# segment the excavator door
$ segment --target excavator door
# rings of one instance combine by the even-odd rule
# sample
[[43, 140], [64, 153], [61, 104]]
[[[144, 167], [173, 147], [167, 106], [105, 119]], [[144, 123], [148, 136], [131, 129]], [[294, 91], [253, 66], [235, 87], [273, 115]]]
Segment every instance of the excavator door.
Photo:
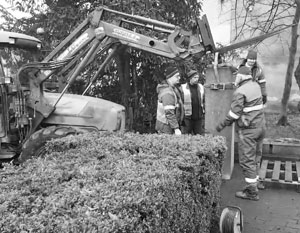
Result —
[[4, 108], [6, 96], [4, 95], [6, 94], [4, 89], [2, 83], [5, 83], [5, 75], [2, 59], [0, 61], [0, 138], [5, 137], [6, 135], [6, 131], [4, 126], [5, 118], [5, 112]]

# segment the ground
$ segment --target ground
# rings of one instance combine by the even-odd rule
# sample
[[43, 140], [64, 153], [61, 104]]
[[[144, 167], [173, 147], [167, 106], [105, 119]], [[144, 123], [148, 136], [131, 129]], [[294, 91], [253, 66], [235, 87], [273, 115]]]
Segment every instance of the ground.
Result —
[[266, 125], [267, 127], [266, 138], [271, 138], [275, 139], [280, 138], [293, 138], [300, 139], [300, 112], [290, 112], [288, 115], [288, 121], [289, 125], [287, 126], [277, 126], [277, 123], [280, 116], [280, 113], [268, 112], [266, 112]]

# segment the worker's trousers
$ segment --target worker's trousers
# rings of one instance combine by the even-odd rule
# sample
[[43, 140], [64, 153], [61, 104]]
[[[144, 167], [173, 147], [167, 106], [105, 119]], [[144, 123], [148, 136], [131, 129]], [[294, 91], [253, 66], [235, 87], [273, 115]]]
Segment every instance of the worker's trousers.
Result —
[[203, 120], [201, 119], [197, 120], [193, 120], [190, 118], [185, 118], [184, 121], [184, 127], [183, 125], [182, 130], [183, 134], [195, 134], [193, 135], [199, 134], [203, 135], [204, 133]]
[[261, 152], [262, 141], [263, 141], [265, 134], [265, 127], [258, 127], [260, 128], [244, 129], [239, 129], [238, 133], [239, 137], [239, 159], [240, 165], [242, 168], [244, 176], [246, 180], [253, 180], [257, 179], [257, 174], [258, 170], [257, 167], [258, 157]]

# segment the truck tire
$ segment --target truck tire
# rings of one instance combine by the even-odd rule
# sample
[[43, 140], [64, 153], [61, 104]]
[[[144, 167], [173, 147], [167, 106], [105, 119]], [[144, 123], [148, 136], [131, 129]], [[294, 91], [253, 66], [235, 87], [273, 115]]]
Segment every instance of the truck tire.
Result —
[[231, 206], [223, 209], [220, 219], [220, 232], [223, 233], [241, 233], [243, 230], [243, 215], [240, 208], [239, 207]]
[[37, 131], [31, 135], [23, 145], [22, 147], [22, 151], [18, 159], [18, 163], [22, 163], [31, 158], [34, 157], [42, 156], [45, 152], [45, 147], [46, 142], [52, 139], [62, 138], [69, 135], [73, 135], [77, 133], [75, 129], [71, 127], [61, 126], [49, 126], [51, 127], [44, 128]]

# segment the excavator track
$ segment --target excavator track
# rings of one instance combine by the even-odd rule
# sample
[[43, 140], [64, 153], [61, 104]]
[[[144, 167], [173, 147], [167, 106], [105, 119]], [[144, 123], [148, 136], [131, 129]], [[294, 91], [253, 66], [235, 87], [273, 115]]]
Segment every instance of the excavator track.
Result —
[[31, 135], [23, 145], [22, 151], [18, 159], [18, 163], [22, 163], [31, 158], [34, 157], [42, 156], [45, 152], [45, 147], [46, 142], [52, 139], [62, 138], [71, 135], [77, 134], [77, 132], [74, 128], [70, 127], [62, 126], [49, 126], [51, 127], [44, 128], [37, 131]]

